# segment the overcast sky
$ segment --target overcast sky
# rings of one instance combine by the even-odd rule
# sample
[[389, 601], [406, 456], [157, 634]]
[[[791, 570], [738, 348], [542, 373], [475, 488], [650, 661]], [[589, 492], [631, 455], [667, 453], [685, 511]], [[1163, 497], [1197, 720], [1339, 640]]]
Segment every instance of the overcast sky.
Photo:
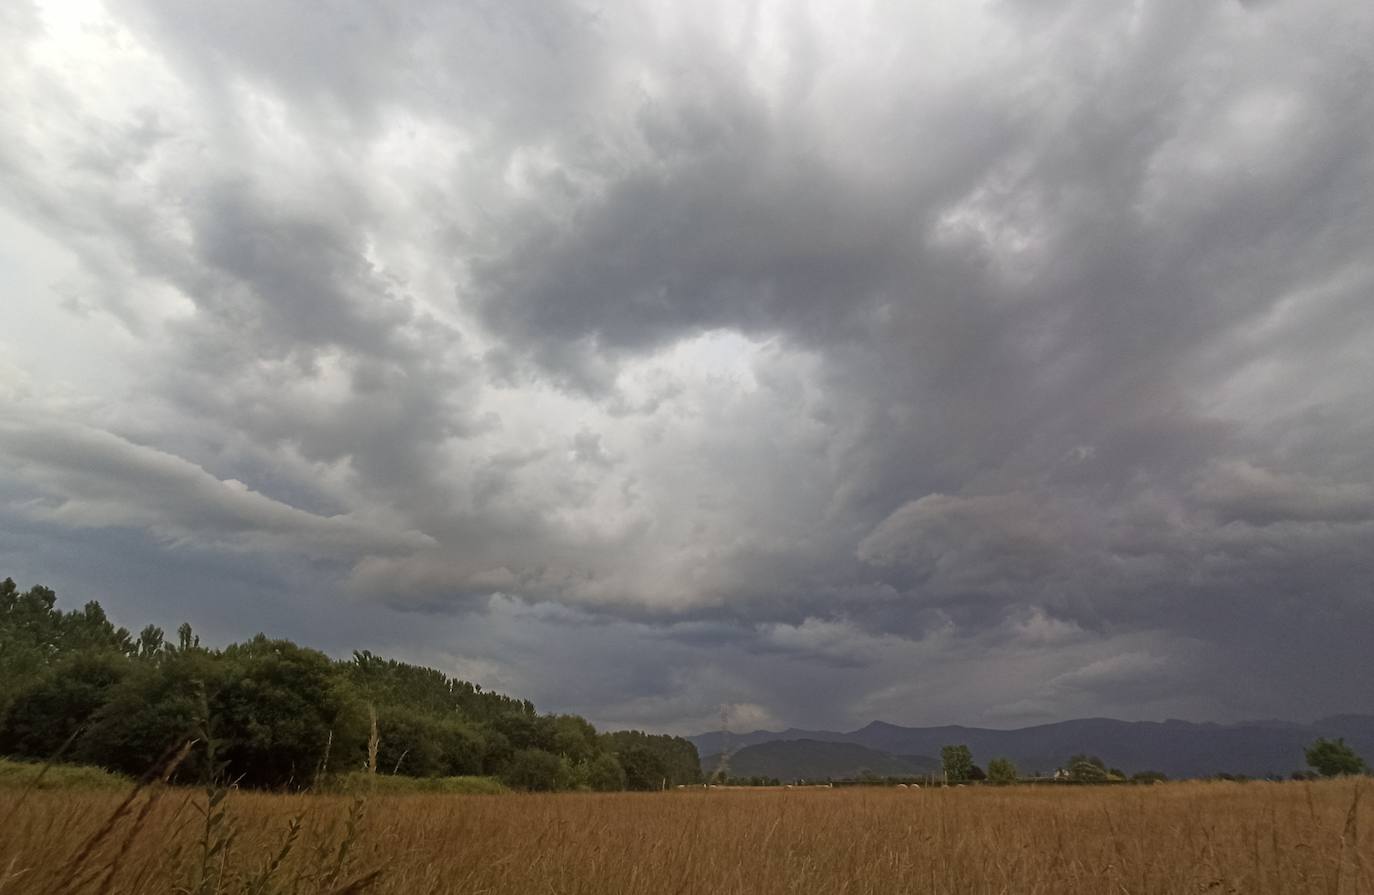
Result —
[[98, 598], [123, 625], [191, 623], [215, 644], [265, 631], [344, 655], [359, 647], [423, 663], [600, 723], [685, 733], [711, 728], [727, 703], [733, 728], [954, 722], [1007, 727], [1087, 715], [1225, 720], [1374, 710], [1374, 4], [1361, 0], [782, 2], [121, 0], [107, 4], [0, 2], [0, 575], [56, 587], [67, 608]]

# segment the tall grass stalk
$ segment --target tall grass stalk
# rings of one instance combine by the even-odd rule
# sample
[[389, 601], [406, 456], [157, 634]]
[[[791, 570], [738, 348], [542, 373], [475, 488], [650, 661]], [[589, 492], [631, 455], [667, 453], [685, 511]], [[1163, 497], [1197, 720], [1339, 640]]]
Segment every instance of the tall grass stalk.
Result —
[[[1061, 895], [1217, 893], [1256, 895], [1372, 895], [1368, 856], [1374, 855], [1374, 803], [1359, 780], [1270, 783], [1181, 783], [1135, 787], [796, 790], [469, 796], [388, 793], [379, 775], [377, 793], [360, 798], [328, 794], [268, 794], [234, 790], [216, 806], [241, 833], [212, 863], [220, 895], [465, 895], [543, 892], [632, 895], [781, 895], [798, 892]], [[169, 788], [158, 799], [134, 803], [72, 881], [71, 895], [194, 892], [195, 872], [204, 865], [204, 824], [184, 824], [189, 806]], [[68, 863], [119, 808], [124, 793], [43, 790], [34, 792], [0, 833], [0, 895], [55, 892]]]

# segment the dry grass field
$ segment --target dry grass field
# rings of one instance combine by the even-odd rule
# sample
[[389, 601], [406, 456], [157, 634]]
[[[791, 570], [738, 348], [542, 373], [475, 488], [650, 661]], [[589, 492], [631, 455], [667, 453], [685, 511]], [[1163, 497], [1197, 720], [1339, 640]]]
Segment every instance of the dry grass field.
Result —
[[[215, 820], [206, 836], [205, 793], [181, 789], [145, 790], [127, 804], [122, 793], [53, 791], [0, 792], [0, 893], [260, 892], [497, 893], [897, 893], [1244, 893], [1374, 895], [1374, 793], [1356, 794], [1370, 780], [1315, 783], [1184, 783], [1148, 787], [684, 792], [603, 795], [375, 796], [363, 803], [344, 797], [270, 795], [232, 792], [208, 813]], [[300, 832], [283, 854], [292, 818], [300, 818]]]

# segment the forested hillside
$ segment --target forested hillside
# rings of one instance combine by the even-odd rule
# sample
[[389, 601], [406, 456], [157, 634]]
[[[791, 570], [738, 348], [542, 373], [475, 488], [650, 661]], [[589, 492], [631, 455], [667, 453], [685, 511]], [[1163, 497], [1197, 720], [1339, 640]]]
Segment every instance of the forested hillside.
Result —
[[[38, 585], [24, 592], [9, 578], [0, 583], [0, 756], [86, 763], [137, 775], [151, 769], [172, 748], [193, 737], [212, 745], [226, 775], [246, 786], [300, 789], [366, 766], [374, 719], [378, 736], [375, 772], [420, 777], [491, 775], [518, 789], [653, 789], [701, 779], [696, 748], [681, 738], [626, 731], [601, 734], [579, 716], [539, 714], [531, 702], [491, 692], [433, 669], [389, 660], [362, 650], [343, 662], [289, 641], [259, 636], [218, 650], [204, 646], [185, 623], [171, 641], [153, 624], [136, 635], [111, 623], [97, 601], [71, 612], [58, 609], [54, 592]], [[204, 772], [208, 751], [196, 748], [178, 772], [186, 777]]]

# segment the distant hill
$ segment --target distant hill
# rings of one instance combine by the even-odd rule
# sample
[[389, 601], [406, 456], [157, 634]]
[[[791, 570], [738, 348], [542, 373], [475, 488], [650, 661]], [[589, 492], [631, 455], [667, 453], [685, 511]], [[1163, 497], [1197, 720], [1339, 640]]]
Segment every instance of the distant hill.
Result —
[[[921, 756], [893, 755], [853, 743], [827, 742], [809, 739], [771, 741], [743, 747], [730, 756], [729, 772], [732, 777], [774, 777], [786, 780], [804, 779], [813, 780], [856, 778], [868, 773], [884, 776], [918, 776], [935, 771], [941, 765], [938, 759]], [[708, 756], [702, 760], [703, 771], [708, 775], [718, 767], [719, 754]]]
[[[804, 764], [786, 765], [783, 756], [818, 753], [817, 744], [848, 744], [862, 747], [896, 761], [898, 756], [939, 756], [942, 745], [966, 743], [980, 766], [995, 757], [1011, 758], [1023, 772], [1050, 772], [1071, 755], [1079, 752], [1100, 756], [1107, 765], [1130, 773], [1154, 769], [1175, 777], [1203, 777], [1223, 772], [1256, 776], [1288, 773], [1305, 767], [1303, 748], [1319, 737], [1343, 737], [1365, 758], [1374, 763], [1374, 715], [1339, 715], [1308, 724], [1274, 721], [1259, 721], [1230, 724], [1199, 723], [1174, 720], [1159, 722], [1128, 722], [1104, 718], [1089, 718], [1009, 730], [952, 726], [909, 728], [877, 721], [852, 732], [789, 729], [781, 732], [759, 731], [729, 736], [732, 774], [749, 775], [737, 760], [760, 745], [802, 741], [814, 744], [797, 752], [765, 751], [771, 768], [767, 776], [800, 777]], [[689, 737], [702, 755], [718, 755], [724, 742], [719, 731]]]

